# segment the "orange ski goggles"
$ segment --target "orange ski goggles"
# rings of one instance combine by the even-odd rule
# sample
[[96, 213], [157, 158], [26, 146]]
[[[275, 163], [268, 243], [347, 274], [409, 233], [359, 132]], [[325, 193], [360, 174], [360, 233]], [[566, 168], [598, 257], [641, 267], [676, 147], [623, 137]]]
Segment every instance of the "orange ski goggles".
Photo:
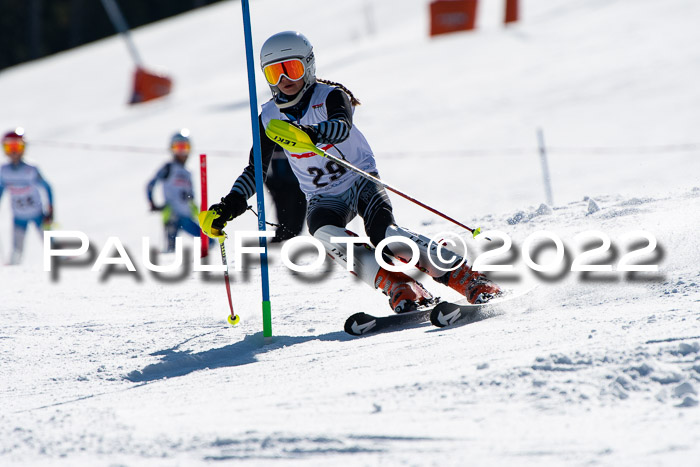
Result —
[[3, 142], [3, 148], [6, 154], [18, 154], [23, 152], [25, 148], [25, 144], [22, 140], [18, 139], [8, 139]]
[[187, 153], [187, 155], [190, 151], [190, 143], [186, 141], [176, 141], [171, 145], [171, 149], [173, 153], [178, 154], [183, 154]]
[[276, 86], [280, 81], [283, 75], [292, 81], [297, 81], [303, 77], [305, 73], [305, 67], [302, 61], [298, 59], [290, 59], [280, 62], [271, 64], [264, 67], [263, 70], [268, 83]]

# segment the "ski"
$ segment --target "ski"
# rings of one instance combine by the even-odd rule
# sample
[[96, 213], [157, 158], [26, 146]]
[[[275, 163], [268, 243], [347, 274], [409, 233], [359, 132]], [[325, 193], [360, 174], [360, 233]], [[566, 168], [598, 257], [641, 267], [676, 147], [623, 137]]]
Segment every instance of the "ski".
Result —
[[362, 312], [354, 314], [345, 321], [344, 331], [354, 336], [360, 336], [415, 324], [429, 321], [436, 326], [443, 327], [473, 315], [479, 309], [488, 304], [463, 304], [443, 301], [427, 308], [410, 312], [378, 317]]
[[407, 325], [423, 323], [429, 321], [435, 326], [440, 327], [450, 326], [457, 322], [466, 323], [483, 319], [480, 311], [520, 297], [530, 292], [534, 287], [517, 293], [510, 292], [481, 304], [468, 304], [466, 300], [455, 302], [442, 301], [426, 308], [410, 312], [378, 317], [363, 312], [355, 313], [346, 320], [344, 329], [349, 335], [358, 336], [404, 327]]
[[500, 301], [498, 299], [481, 304], [457, 303], [443, 302], [435, 306], [430, 312], [430, 321], [434, 326], [441, 327], [445, 327], [469, 318], [475, 318], [478, 310], [495, 304]]
[[410, 312], [378, 317], [362, 312], [354, 314], [347, 319], [345, 323], [344, 330], [349, 334], [356, 336], [360, 336], [402, 326], [419, 323], [428, 322], [433, 307]]
[[[517, 292], [512, 291], [504, 293], [484, 303], [476, 304], [472, 304], [468, 303], [464, 300], [454, 303], [450, 302], [442, 302], [436, 305], [430, 312], [430, 321], [434, 326], [441, 327], [450, 326], [458, 322], [462, 322], [465, 324], [483, 319], [488, 316], [489, 312], [483, 313], [479, 312], [483, 310], [495, 310], [500, 305], [506, 302], [516, 301], [520, 298], [530, 293], [536, 286], [531, 287]], [[514, 305], [514, 302], [509, 305]]]

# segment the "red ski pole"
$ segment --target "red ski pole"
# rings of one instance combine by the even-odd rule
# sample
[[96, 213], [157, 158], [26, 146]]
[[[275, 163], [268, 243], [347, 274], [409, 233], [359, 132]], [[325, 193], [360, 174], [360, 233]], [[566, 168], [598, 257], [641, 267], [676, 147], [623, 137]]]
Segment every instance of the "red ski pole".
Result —
[[224, 276], [227, 293], [228, 300], [230, 308], [230, 314], [227, 319], [231, 325], [237, 325], [240, 321], [240, 316], [235, 313], [232, 302], [230, 283], [228, 267], [224, 243], [226, 237], [224, 236], [219, 239], [222, 259], [222, 262], [226, 267], [224, 271]]

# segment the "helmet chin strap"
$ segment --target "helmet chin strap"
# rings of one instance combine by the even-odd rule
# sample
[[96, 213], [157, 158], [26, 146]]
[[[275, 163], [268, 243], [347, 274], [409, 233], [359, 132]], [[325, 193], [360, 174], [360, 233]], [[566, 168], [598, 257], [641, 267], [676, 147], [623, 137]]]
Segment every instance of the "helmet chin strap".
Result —
[[[301, 99], [307, 90], [316, 82], [315, 78], [311, 81], [307, 81], [304, 77], [304, 85], [300, 91], [294, 96], [290, 97], [280, 91], [278, 86], [270, 85], [271, 91], [273, 95], [273, 99], [276, 105], [279, 109], [283, 109], [291, 107], [297, 104]], [[281, 100], [287, 98], [290, 100]], [[284, 98], [280, 98], [280, 96], [284, 96]]]

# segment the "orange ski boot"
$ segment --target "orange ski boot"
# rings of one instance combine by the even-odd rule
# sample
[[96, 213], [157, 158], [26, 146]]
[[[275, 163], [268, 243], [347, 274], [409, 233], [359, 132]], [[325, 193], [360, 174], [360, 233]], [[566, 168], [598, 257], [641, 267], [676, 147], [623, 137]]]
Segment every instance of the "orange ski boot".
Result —
[[380, 267], [375, 280], [375, 287], [381, 289], [385, 295], [389, 296], [389, 304], [395, 313], [404, 313], [415, 310], [420, 306], [429, 304], [434, 301], [432, 294], [428, 291], [419, 283], [409, 276], [400, 272], [390, 272]]
[[465, 262], [463, 265], [441, 277], [438, 281], [444, 284], [463, 295], [464, 295], [469, 303], [476, 304], [485, 303], [501, 293], [501, 289], [498, 285], [487, 279], [485, 275], [474, 271]]

